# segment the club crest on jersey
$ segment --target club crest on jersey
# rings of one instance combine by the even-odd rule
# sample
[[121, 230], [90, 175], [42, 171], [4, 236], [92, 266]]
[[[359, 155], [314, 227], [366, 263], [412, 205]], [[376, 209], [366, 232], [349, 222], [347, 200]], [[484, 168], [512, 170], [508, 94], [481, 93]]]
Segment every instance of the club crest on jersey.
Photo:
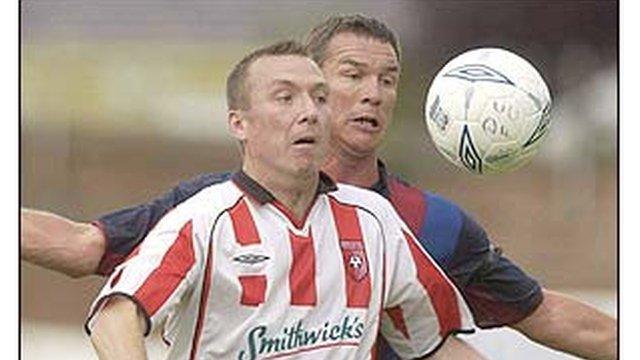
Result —
[[340, 243], [347, 271], [352, 278], [358, 282], [364, 279], [368, 274], [368, 264], [366, 254], [364, 249], [364, 245], [361, 241], [349, 240], [341, 240]]

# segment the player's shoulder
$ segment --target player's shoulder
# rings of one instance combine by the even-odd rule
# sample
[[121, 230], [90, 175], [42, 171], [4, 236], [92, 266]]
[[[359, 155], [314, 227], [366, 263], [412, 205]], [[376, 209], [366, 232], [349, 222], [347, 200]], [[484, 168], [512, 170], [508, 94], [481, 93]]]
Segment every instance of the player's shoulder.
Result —
[[[410, 183], [396, 175], [389, 175], [388, 180], [388, 184], [392, 199], [398, 199], [398, 202], [411, 204], [415, 202], [422, 201], [425, 203], [425, 212], [430, 215], [438, 216], [441, 212], [462, 215], [464, 212], [463, 208], [452, 200], [442, 195], [432, 191], [420, 188], [417, 186]], [[436, 207], [439, 211], [428, 211]]]
[[200, 187], [196, 193], [177, 206], [176, 210], [180, 212], [196, 215], [205, 215], [208, 217], [214, 217], [218, 214], [224, 211], [238, 201], [242, 197], [242, 193], [233, 182], [230, 175], [228, 177], [225, 173], [224, 177], [213, 177], [208, 179], [207, 185]]
[[337, 186], [338, 190], [330, 194], [338, 201], [344, 204], [358, 207], [377, 215], [382, 214], [395, 213], [392, 204], [385, 197], [374, 191], [348, 184], [339, 183]]

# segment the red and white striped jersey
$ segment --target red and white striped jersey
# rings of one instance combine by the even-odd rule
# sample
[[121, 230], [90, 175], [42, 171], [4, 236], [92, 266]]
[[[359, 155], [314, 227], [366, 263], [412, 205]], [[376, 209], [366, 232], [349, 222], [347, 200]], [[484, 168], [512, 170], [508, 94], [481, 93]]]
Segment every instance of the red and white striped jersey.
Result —
[[375, 359], [375, 342], [379, 331], [402, 358], [415, 358], [433, 352], [450, 333], [472, 329], [471, 316], [461, 296], [444, 274], [423, 250], [387, 200], [373, 192], [348, 185], [336, 185], [322, 173], [316, 198], [303, 221], [298, 223], [271, 194], [243, 172], [239, 172], [229, 181], [208, 187], [178, 206], [164, 217], [126, 261], [116, 268], [93, 304], [85, 327], [89, 333], [95, 316], [109, 296], [120, 295], [132, 298], [147, 318], [147, 335], [153, 327], [162, 327], [163, 337], [171, 346], [169, 359], [269, 359], [280, 358], [313, 359]]

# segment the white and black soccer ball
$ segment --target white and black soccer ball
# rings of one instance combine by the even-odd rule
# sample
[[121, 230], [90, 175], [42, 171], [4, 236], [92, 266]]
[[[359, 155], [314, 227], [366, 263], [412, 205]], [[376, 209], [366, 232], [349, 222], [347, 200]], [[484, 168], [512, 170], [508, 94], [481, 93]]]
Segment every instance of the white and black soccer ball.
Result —
[[431, 137], [438, 151], [451, 162], [464, 169], [477, 174], [501, 173], [513, 170], [527, 163], [537, 151], [549, 128], [551, 101], [549, 89], [538, 71], [525, 59], [509, 51], [498, 48], [480, 48], [465, 52], [449, 61], [436, 75], [428, 91], [425, 106], [425, 119]]

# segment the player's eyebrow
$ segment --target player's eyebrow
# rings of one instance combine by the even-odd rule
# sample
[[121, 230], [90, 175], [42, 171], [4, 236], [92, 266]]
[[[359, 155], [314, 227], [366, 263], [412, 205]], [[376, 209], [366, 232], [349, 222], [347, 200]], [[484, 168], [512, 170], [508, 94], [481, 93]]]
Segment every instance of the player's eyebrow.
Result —
[[[351, 65], [358, 68], [364, 68], [368, 66], [367, 64], [353, 59], [347, 58], [348, 59], [343, 59], [339, 61], [339, 64], [346, 64]], [[400, 70], [398, 65], [389, 65], [384, 67], [384, 72], [387, 73], [396, 72], [394, 73], [399, 73]]]
[[296, 87], [297, 85], [291, 81], [290, 80], [282, 79], [276, 79], [272, 81], [272, 87], [283, 85], [282, 86], [292, 87]]
[[[299, 88], [300, 86], [299, 84], [295, 83], [292, 81], [284, 79], [275, 79], [272, 83], [272, 87], [282, 86]], [[321, 90], [326, 91], [328, 92], [329, 88], [326, 82], [322, 81], [323, 82], [318, 82], [313, 85], [312, 88], [313, 91]]]
[[345, 59], [343, 59], [339, 61], [339, 64], [345, 64], [352, 65], [352, 66], [360, 68], [368, 66], [366, 64], [349, 58]]

